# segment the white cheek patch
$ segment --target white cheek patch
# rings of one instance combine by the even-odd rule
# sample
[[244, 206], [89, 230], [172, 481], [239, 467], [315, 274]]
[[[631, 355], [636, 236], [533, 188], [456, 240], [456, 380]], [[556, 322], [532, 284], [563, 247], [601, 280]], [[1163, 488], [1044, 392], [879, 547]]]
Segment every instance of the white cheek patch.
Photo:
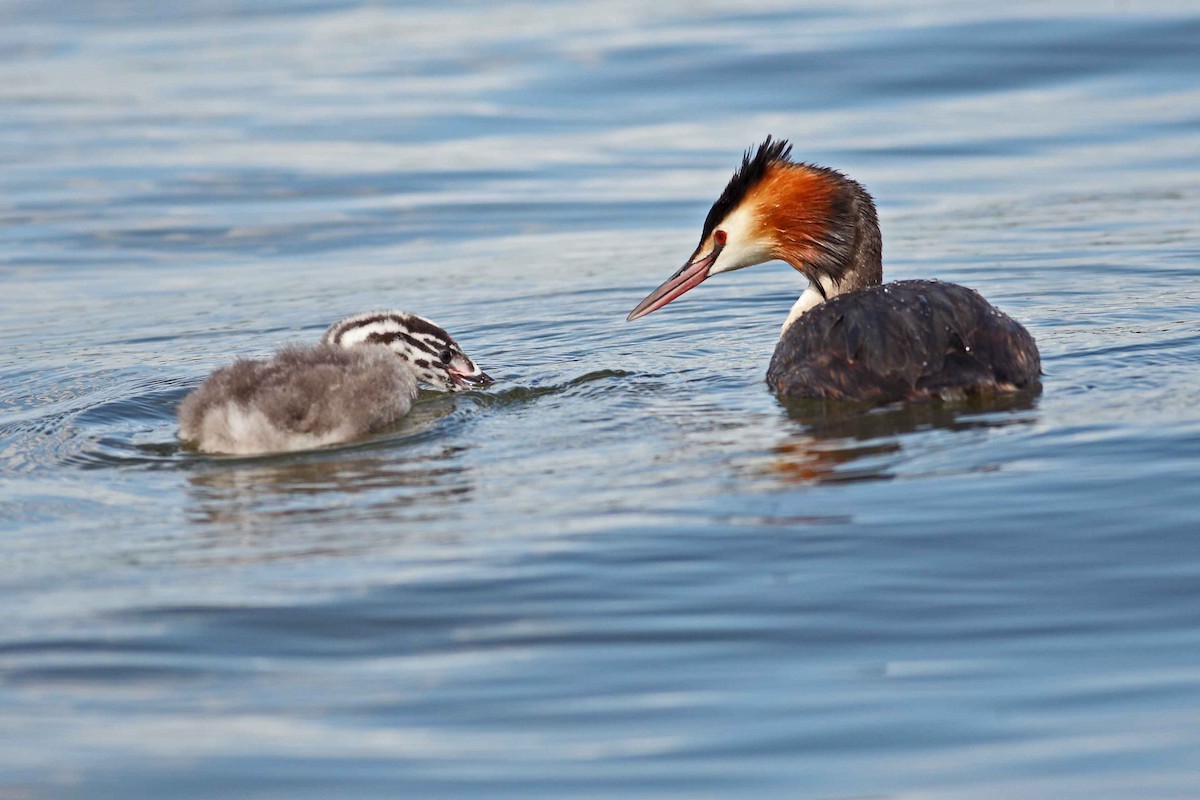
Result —
[[716, 261], [709, 270], [710, 275], [731, 271], [755, 265], [772, 259], [771, 243], [760, 235], [761, 225], [753, 208], [746, 204], [736, 209], [723, 220], [717, 229], [726, 232], [727, 242]]
[[[388, 348], [406, 364], [409, 371], [421, 382], [440, 388], [455, 390], [459, 388], [456, 376], [481, 377], [484, 373], [463, 354], [449, 334], [432, 322], [413, 313], [394, 311], [365, 312], [342, 320], [330, 327], [322, 338], [322, 342], [347, 348], [376, 345]], [[448, 348], [454, 356], [451, 367], [444, 363], [442, 355]]]
[[373, 333], [385, 333], [384, 329], [382, 325], [374, 325], [374, 326], [354, 328], [348, 330], [341, 336], [339, 344], [343, 347], [351, 347], [362, 344]]

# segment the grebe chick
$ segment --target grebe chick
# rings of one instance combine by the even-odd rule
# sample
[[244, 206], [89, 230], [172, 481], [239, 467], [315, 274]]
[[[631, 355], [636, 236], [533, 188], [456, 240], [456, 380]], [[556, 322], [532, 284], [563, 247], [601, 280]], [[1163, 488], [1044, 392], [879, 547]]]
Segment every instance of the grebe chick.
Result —
[[683, 267], [642, 301], [627, 317], [631, 321], [662, 307], [713, 275], [777, 259], [785, 261], [810, 281], [789, 314], [767, 372], [767, 383], [780, 395], [876, 403], [1010, 392], [1037, 384], [1041, 361], [1033, 336], [971, 289], [940, 281], [912, 280], [882, 284], [881, 239], [874, 202], [863, 186], [832, 169], [790, 161], [791, 144], [768, 137], [755, 151], [747, 149], [741, 165], [707, 215], [699, 244]]
[[420, 382], [450, 391], [490, 385], [494, 381], [474, 364], [447, 332], [427, 319], [400, 310], [359, 313], [333, 324], [315, 347], [287, 346], [269, 360], [242, 359], [213, 373], [195, 390], [184, 398], [179, 408], [179, 438], [208, 453], [246, 455], [307, 449], [348, 441], [398, 420], [410, 410]]

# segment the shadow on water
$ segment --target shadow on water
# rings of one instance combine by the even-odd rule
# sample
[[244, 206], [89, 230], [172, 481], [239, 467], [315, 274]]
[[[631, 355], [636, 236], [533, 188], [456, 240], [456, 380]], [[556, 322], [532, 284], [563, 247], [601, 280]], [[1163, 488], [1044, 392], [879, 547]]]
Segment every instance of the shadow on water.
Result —
[[781, 398], [780, 402], [790, 419], [797, 423], [797, 430], [774, 448], [770, 472], [786, 482], [809, 483], [830, 483], [894, 479], [908, 438], [916, 434], [934, 431], [953, 432], [984, 431], [1035, 423], [1039, 390], [989, 397], [972, 397], [957, 401], [896, 404], [883, 407], [873, 407], [837, 401]]

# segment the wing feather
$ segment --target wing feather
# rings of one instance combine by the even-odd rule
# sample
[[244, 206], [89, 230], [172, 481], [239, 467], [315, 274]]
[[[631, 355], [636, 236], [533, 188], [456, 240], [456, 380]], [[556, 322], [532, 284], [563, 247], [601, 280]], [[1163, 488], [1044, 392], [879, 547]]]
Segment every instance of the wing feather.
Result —
[[781, 395], [881, 403], [905, 400], [1012, 391], [1036, 384], [1040, 374], [1040, 359], [1035, 342], [1025, 328], [989, 304], [975, 291], [958, 285], [935, 281], [901, 281], [850, 292], [836, 297], [808, 311], [786, 331], [775, 350], [767, 376], [768, 384]]

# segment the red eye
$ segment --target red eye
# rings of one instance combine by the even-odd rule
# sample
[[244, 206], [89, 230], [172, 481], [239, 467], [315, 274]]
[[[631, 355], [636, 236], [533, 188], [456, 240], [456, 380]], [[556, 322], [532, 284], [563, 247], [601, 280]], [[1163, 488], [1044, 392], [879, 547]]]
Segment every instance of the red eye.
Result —
[[727, 236], [725, 231], [721, 230], [714, 231], [713, 237], [714, 241], [718, 246], [722, 246], [726, 244]]

